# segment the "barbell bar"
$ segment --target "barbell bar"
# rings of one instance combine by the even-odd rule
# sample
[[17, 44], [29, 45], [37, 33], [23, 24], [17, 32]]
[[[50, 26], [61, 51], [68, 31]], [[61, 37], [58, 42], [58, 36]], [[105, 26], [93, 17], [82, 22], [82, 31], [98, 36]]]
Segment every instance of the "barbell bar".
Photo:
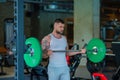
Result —
[[[80, 52], [82, 50], [51, 50], [54, 52]], [[88, 44], [83, 44], [85, 45], [81, 48], [84, 49], [87, 45]]]
[[80, 52], [80, 50], [52, 50], [52, 52]]
[[[80, 52], [82, 50], [52, 50], [52, 52]], [[91, 50], [89, 50], [87, 51], [94, 52], [96, 53], [98, 51], [95, 49]]]
[[[29, 37], [31, 38], [26, 39], [25, 43], [28, 48], [26, 51], [24, 55], [24, 59], [27, 66], [28, 65], [30, 67], [35, 67], [39, 65], [41, 63], [42, 59], [42, 48], [39, 42], [39, 40], [33, 37]], [[104, 58], [106, 53], [106, 49], [105, 44], [102, 42], [103, 41], [97, 38], [94, 38], [90, 40], [86, 47], [86, 54], [88, 59], [94, 63], [98, 63], [102, 61]], [[53, 50], [53, 52], [78, 52], [81, 50]]]

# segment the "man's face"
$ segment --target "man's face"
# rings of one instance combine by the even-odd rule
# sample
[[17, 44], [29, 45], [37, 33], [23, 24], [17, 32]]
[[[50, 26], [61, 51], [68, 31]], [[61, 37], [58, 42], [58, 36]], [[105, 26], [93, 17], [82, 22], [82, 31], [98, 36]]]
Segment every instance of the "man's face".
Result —
[[62, 23], [55, 23], [55, 27], [54, 27], [56, 31], [56, 33], [61, 34], [63, 34], [65, 25]]

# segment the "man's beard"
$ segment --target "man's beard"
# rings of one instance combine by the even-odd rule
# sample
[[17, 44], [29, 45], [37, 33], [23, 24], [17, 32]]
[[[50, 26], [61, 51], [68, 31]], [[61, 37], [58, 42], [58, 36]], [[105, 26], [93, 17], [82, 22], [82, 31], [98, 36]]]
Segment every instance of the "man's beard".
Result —
[[55, 32], [58, 34], [63, 35], [63, 32], [57, 31]]

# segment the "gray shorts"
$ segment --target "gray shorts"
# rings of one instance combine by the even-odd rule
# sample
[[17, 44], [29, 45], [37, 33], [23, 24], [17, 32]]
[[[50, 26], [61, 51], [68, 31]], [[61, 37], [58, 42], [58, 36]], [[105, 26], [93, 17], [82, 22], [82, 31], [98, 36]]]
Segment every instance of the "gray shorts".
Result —
[[70, 80], [70, 72], [69, 67], [65, 66], [66, 67], [48, 67], [48, 80]]

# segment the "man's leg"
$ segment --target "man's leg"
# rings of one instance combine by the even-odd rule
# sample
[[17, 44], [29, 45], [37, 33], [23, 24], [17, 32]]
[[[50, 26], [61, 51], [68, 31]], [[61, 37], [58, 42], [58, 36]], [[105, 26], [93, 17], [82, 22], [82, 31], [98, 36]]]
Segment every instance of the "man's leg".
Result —
[[63, 68], [62, 73], [60, 77], [60, 80], [70, 80], [70, 71], [68, 67], [66, 68], [67, 67]]
[[57, 70], [56, 69], [52, 67], [48, 67], [48, 80], [59, 80], [59, 76]]

